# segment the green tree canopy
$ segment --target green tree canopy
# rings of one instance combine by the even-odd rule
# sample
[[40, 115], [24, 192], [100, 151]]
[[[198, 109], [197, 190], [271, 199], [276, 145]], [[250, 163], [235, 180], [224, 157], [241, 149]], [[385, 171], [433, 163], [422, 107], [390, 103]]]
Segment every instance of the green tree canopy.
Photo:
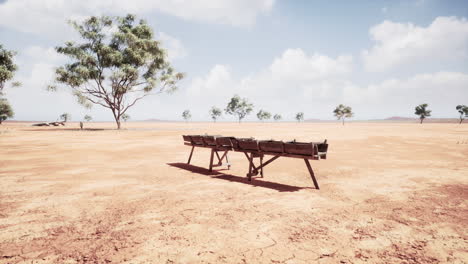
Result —
[[11, 118], [15, 115], [14, 114], [13, 110], [6, 98], [0, 98], [0, 124], [2, 124], [2, 122], [9, 118]]
[[275, 114], [273, 118], [275, 121], [278, 121], [282, 119], [282, 116], [279, 114]]
[[222, 110], [214, 106], [209, 110], [209, 113], [214, 122], [216, 122], [216, 121], [222, 114]]
[[[3, 89], [5, 85], [6, 82], [13, 79], [14, 75], [14, 74], [17, 70], [17, 66], [14, 63], [13, 58], [16, 54], [15, 52], [5, 49], [1, 43], [0, 46], [0, 96], [3, 92]], [[12, 86], [16, 86], [20, 85], [18, 82], [14, 82]]]
[[428, 104], [423, 104], [419, 105], [415, 107], [415, 115], [418, 115], [420, 119], [420, 123], [422, 124], [424, 119], [427, 117], [431, 116], [431, 110], [427, 110]]
[[183, 119], [187, 122], [190, 118], [191, 120], [191, 114], [189, 110], [185, 110], [186, 111], [183, 111], [182, 115]]
[[237, 95], [234, 95], [231, 99], [226, 108], [225, 111], [228, 114], [237, 116], [239, 124], [241, 120], [253, 110], [253, 104], [248, 102], [249, 101], [245, 98], [241, 98]]
[[86, 122], [90, 122], [92, 120], [92, 116], [88, 115], [86, 115], [85, 114], [84, 119]]
[[460, 114], [460, 125], [463, 122], [464, 118], [468, 117], [468, 106], [464, 105], [458, 105], [457, 104], [456, 109]]
[[262, 110], [260, 110], [257, 114], [257, 118], [261, 121], [270, 119], [271, 118], [271, 114], [269, 112]]
[[302, 112], [298, 112], [296, 115], [296, 119], [299, 123], [300, 122], [304, 120], [304, 113]]
[[342, 122], [342, 123], [344, 126], [345, 118], [348, 118], [353, 117], [354, 114], [351, 107], [341, 104], [337, 106], [333, 112], [334, 112], [335, 118], [336, 116], [339, 121], [341, 118]]
[[[110, 109], [116, 122], [118, 130], [120, 127], [120, 121], [127, 110], [147, 95], [169, 91], [173, 91], [177, 88], [176, 83], [183, 78], [183, 74], [175, 71], [168, 62], [166, 52], [154, 38], [153, 31], [145, 21], [141, 19], [137, 24], [135, 16], [129, 15], [123, 17], [92, 16], [81, 22], [71, 22], [71, 24], [81, 37], [82, 41], [78, 43], [70, 41], [56, 48], [57, 52], [70, 57], [70, 63], [56, 69], [56, 82], [70, 88], [80, 104], [90, 107], [94, 104]], [[50, 86], [50, 90], [56, 90], [56, 86]]]

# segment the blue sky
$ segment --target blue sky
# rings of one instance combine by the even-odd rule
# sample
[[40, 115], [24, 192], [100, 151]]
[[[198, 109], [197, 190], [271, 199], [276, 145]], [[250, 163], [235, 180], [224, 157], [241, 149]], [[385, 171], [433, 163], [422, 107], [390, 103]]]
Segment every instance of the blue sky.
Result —
[[[171, 61], [178, 70], [187, 73], [187, 78], [182, 81], [176, 94], [151, 96], [133, 108], [129, 113], [134, 120], [153, 118], [179, 120], [183, 110], [190, 109], [194, 120], [209, 120], [208, 111], [212, 105], [224, 108], [231, 95], [238, 94], [255, 103], [255, 110], [247, 120], [255, 120], [255, 113], [261, 109], [282, 114], [285, 120], [292, 120], [296, 112], [305, 112], [305, 118], [333, 119], [332, 110], [337, 104], [344, 103], [353, 107], [356, 119], [385, 118], [391, 116], [412, 116], [415, 104], [428, 103], [435, 117], [456, 117], [456, 104], [468, 104], [468, 1], [459, 0], [351, 1], [223, 0], [176, 1], [138, 0], [130, 4], [126, 1], [24, 0], [0, 1], [0, 43], [18, 52], [17, 62], [20, 69], [15, 78], [24, 84], [19, 88], [7, 88], [6, 95], [14, 107], [17, 120], [54, 120], [63, 112], [70, 112], [73, 120], [80, 120], [86, 114], [90, 114], [97, 120], [112, 120], [111, 112], [98, 106], [89, 111], [78, 105], [67, 90], [56, 93], [45, 92], [45, 86], [51, 82], [54, 68], [64, 63], [65, 59], [55, 53], [52, 48], [77, 37], [65, 23], [66, 19], [78, 19], [92, 15], [124, 15], [129, 12], [147, 20], [168, 49]], [[235, 120], [228, 116], [223, 116], [224, 121]]]

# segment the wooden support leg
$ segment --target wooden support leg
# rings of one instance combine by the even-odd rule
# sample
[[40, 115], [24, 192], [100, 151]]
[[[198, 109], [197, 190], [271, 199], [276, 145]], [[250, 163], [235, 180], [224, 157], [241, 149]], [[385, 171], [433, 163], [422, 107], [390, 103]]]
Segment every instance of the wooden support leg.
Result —
[[195, 146], [192, 146], [192, 147], [189, 157], [187, 164], [191, 164], [190, 163], [194, 150]]
[[263, 177], [263, 153], [260, 157], [260, 167], [261, 165], [260, 170], [261, 170], [260, 173], [262, 179]]
[[319, 186], [314, 174], [314, 173], [308, 159], [304, 159], [305, 162], [309, 171], [310, 175], [312, 179], [316, 189], [319, 189]]
[[211, 172], [213, 167], [213, 163], [214, 155], [215, 152], [214, 149], [211, 149], [210, 163], [209, 167], [209, 171]]
[[225, 154], [226, 163], [229, 171], [230, 168], [232, 166], [229, 164], [228, 157], [228, 151], [226, 151]]
[[251, 181], [252, 175], [253, 159], [253, 153], [251, 153], [249, 159], [249, 171], [247, 175], [249, 181]]

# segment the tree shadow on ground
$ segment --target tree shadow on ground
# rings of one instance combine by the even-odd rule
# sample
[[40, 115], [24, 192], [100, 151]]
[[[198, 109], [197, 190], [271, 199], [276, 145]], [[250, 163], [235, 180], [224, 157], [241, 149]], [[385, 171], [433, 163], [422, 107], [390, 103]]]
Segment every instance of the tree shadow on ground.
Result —
[[251, 185], [255, 187], [259, 187], [271, 189], [281, 192], [293, 192], [298, 191], [304, 189], [315, 189], [310, 187], [302, 187], [266, 181], [258, 178], [253, 178], [251, 182], [245, 177], [241, 177], [230, 174], [223, 173], [218, 170], [213, 170], [211, 173], [208, 169], [184, 163], [167, 163], [167, 165], [195, 173], [204, 175], [209, 176], [214, 179], [226, 180], [228, 181]]

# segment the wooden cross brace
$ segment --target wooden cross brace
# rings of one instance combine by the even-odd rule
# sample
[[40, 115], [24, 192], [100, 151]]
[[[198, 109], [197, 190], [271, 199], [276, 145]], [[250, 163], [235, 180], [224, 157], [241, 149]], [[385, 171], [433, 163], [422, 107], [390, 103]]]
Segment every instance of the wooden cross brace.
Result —
[[[213, 167], [220, 166], [222, 166], [223, 162], [222, 164], [223, 159], [226, 159], [226, 163], [228, 167], [228, 169], [230, 169], [230, 165], [228, 159], [228, 150], [225, 150], [223, 154], [220, 156], [218, 152], [218, 150], [216, 150], [213, 148], [211, 148], [211, 153], [210, 160], [209, 171], [211, 172]], [[188, 159], [187, 164], [190, 164], [193, 154], [195, 147], [193, 145]], [[213, 164], [215, 153], [218, 160], [218, 163], [215, 165]]]
[[[263, 168], [274, 161], [275, 160], [282, 156], [278, 155], [274, 156], [265, 162], [263, 164], [263, 159], [264, 155], [262, 154], [258, 154], [250, 153], [250, 157], [248, 152], [244, 152], [244, 153], [247, 158], [249, 162], [249, 171], [247, 174], [248, 180], [251, 181], [252, 176], [254, 176], [258, 175], [259, 171], [260, 171], [261, 178], [263, 178]], [[317, 180], [316, 180], [314, 172], [310, 164], [309, 160], [304, 158], [304, 160], [308, 169], [310, 175], [316, 189], [319, 189], [319, 186]], [[260, 165], [258, 166], [255, 165], [254, 160], [255, 157], [258, 157], [260, 160]]]

